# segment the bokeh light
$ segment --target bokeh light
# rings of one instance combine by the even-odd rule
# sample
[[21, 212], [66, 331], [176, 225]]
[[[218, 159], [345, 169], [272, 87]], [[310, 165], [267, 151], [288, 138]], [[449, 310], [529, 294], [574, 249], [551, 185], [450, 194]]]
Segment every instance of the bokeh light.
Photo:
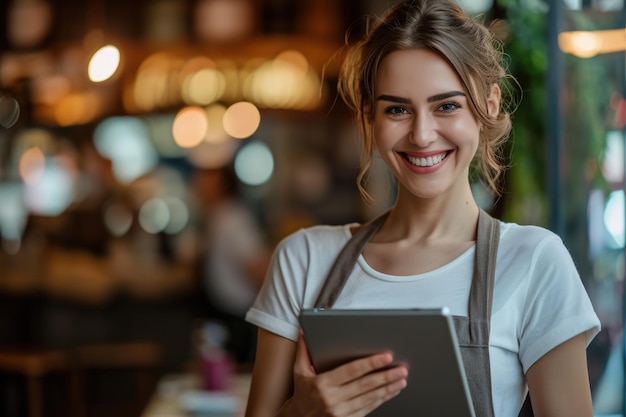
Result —
[[24, 205], [23, 192], [23, 185], [18, 182], [0, 182], [0, 200], [3, 204], [0, 204], [0, 235], [4, 241], [17, 241], [21, 240], [23, 232], [27, 222], [28, 213]]
[[205, 57], [197, 57], [188, 61], [181, 70], [182, 88], [181, 92], [183, 100], [190, 105], [208, 105], [222, 98], [226, 88], [226, 79], [213, 60]]
[[604, 214], [604, 224], [610, 235], [612, 237], [611, 246], [616, 249], [620, 249], [624, 247], [625, 241], [625, 233], [624, 226], [625, 222], [624, 215], [624, 190], [617, 190], [619, 191], [614, 191], [609, 194]]
[[48, 33], [52, 22], [52, 7], [48, 2], [40, 0], [31, 0], [27, 1], [20, 1], [4, 2], [10, 5], [8, 9], [9, 17], [5, 20], [7, 37], [13, 45], [23, 48], [32, 48], [42, 41]]
[[464, 10], [468, 14], [473, 15], [486, 12], [490, 10], [493, 6], [493, 0], [459, 0], [458, 3]]
[[170, 219], [170, 213], [167, 203], [160, 198], [151, 198], [142, 204], [139, 210], [138, 221], [143, 230], [151, 234], [156, 234], [164, 231], [169, 223]]
[[245, 146], [236, 154], [234, 167], [236, 174], [240, 181], [248, 185], [257, 186], [266, 183], [272, 176], [274, 168], [274, 157], [269, 147], [264, 143], [256, 141], [250, 143]]
[[74, 184], [72, 176], [65, 168], [64, 162], [58, 158], [47, 158], [45, 168], [40, 178], [35, 182], [26, 184], [24, 195], [25, 205], [30, 212], [41, 215], [48, 216], [55, 216], [65, 211], [73, 201], [74, 193]]
[[7, 129], [11, 128], [15, 124], [19, 118], [20, 112], [20, 105], [18, 101], [14, 98], [9, 96], [0, 95], [0, 126]]
[[111, 78], [118, 68], [120, 63], [120, 52], [118, 48], [113, 45], [106, 45], [99, 49], [92, 57], [88, 66], [88, 75], [90, 80], [94, 82], [102, 82]]
[[242, 139], [247, 138], [254, 134], [260, 125], [261, 117], [259, 110], [253, 103], [242, 101], [231, 105], [226, 111], [223, 117], [223, 126], [225, 131], [231, 136], [238, 139]]
[[128, 206], [121, 203], [111, 203], [106, 206], [104, 210], [104, 223], [113, 236], [119, 237], [125, 235], [131, 227], [133, 220], [133, 215], [131, 210]]
[[54, 115], [57, 122], [60, 126], [65, 126], [85, 124], [95, 119], [96, 115], [100, 112], [100, 101], [98, 96], [91, 92], [73, 93], [62, 98], [56, 106]]
[[174, 106], [207, 106], [218, 102], [229, 103], [247, 101], [259, 108], [276, 108], [306, 110], [311, 110], [319, 106], [324, 88], [320, 77], [302, 52], [294, 49], [288, 49], [276, 55], [274, 59], [256, 57], [239, 63], [229, 59], [220, 59], [214, 60], [207, 56], [184, 57], [184, 55], [168, 53], [159, 53], [151, 55], [140, 64], [133, 81], [126, 86], [123, 93], [123, 99], [126, 110], [132, 113], [168, 109]]
[[208, 127], [208, 122], [206, 113], [203, 108], [195, 106], [182, 108], [175, 117], [172, 128], [173, 137], [177, 145], [183, 148], [192, 148], [200, 144], [204, 139], [207, 133]]
[[137, 71], [134, 84], [124, 93], [124, 103], [126, 110], [130, 112], [141, 111], [151, 111], [161, 108], [167, 108], [175, 105], [179, 105], [181, 101], [180, 77], [180, 73], [185, 64], [185, 61], [166, 53], [155, 53], [144, 60], [140, 65]]
[[243, 38], [253, 30], [254, 26], [254, 8], [253, 3], [248, 0], [199, 0], [194, 3], [195, 7], [193, 14], [193, 25], [195, 34], [200, 40], [211, 42], [221, 42], [238, 40]]
[[182, 199], [174, 197], [168, 197], [163, 199], [168, 208], [169, 214], [169, 221], [163, 231], [168, 234], [178, 234], [188, 225], [190, 216], [188, 207]]
[[128, 116], [117, 116], [102, 121], [96, 128], [94, 132], [94, 139], [95, 145], [100, 154], [112, 161], [114, 175], [121, 183], [129, 183], [155, 168], [158, 161], [158, 156], [151, 142], [146, 124], [139, 118]]
[[34, 183], [42, 177], [45, 167], [45, 157], [42, 151], [39, 147], [32, 147], [24, 152], [19, 161], [19, 170], [22, 180], [26, 183]]
[[572, 37], [572, 42], [574, 50], [571, 52], [580, 57], [590, 57], [595, 56], [598, 52], [600, 48], [601, 44], [600, 40], [593, 33], [587, 32], [575, 32]]
[[321, 82], [317, 74], [310, 67], [304, 55], [294, 50], [289, 50], [281, 53], [275, 59], [263, 62], [258, 65], [247, 74], [243, 85], [244, 96], [261, 107], [303, 109], [311, 109], [319, 104], [321, 86]]
[[296, 50], [286, 50], [277, 55], [274, 62], [283, 62], [289, 64], [292, 70], [301, 74], [299, 75], [304, 75], [308, 72], [310, 67], [308, 61], [304, 55], [300, 52]]
[[606, 180], [612, 183], [618, 183], [622, 181], [624, 177], [624, 134], [620, 131], [611, 131], [606, 133], [606, 142], [602, 164], [602, 172]]

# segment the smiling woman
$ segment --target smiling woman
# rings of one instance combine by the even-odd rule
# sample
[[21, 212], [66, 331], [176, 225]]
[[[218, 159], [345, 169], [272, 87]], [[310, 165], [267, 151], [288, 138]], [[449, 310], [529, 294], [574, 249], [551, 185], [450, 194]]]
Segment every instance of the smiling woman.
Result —
[[376, 152], [399, 184], [395, 204], [387, 211], [366, 224], [322, 225], [305, 228], [285, 238], [277, 247], [267, 277], [246, 319], [260, 327], [257, 353], [246, 417], [325, 415], [330, 416], [365, 416], [392, 400], [410, 383], [412, 370], [394, 360], [394, 351], [384, 351], [344, 363], [327, 372], [315, 373], [298, 323], [302, 310], [311, 308], [370, 309], [448, 308], [453, 316], [476, 416], [503, 417], [542, 415], [592, 416], [585, 347], [599, 331], [599, 322], [568, 251], [556, 234], [539, 227], [507, 223], [493, 218], [475, 201], [470, 181], [470, 167], [475, 163], [485, 183], [497, 196], [499, 179], [505, 169], [499, 155], [511, 129], [509, 95], [503, 95], [507, 75], [500, 46], [486, 27], [466, 15], [453, 0], [406, 0], [394, 5], [383, 17], [373, 22], [364, 37], [349, 49], [342, 66], [338, 87], [341, 97], [354, 112], [362, 131], [362, 157], [358, 185], [366, 198], [365, 186]]

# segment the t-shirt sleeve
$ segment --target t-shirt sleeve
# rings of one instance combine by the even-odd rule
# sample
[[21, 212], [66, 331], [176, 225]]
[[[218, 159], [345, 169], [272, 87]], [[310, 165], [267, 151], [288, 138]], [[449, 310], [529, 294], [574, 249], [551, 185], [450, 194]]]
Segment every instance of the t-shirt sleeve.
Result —
[[569, 252], [559, 237], [554, 234], [543, 239], [536, 247], [530, 261], [530, 275], [519, 334], [520, 338], [520, 357], [524, 373], [539, 359], [555, 347], [577, 335], [585, 332], [587, 345], [600, 330], [600, 323]]
[[262, 287], [253, 305], [247, 313], [246, 320], [259, 327], [286, 338], [297, 341], [299, 330], [298, 318], [304, 289], [304, 279], [308, 262], [307, 258], [306, 241], [304, 234], [301, 230], [289, 236], [279, 243], [274, 252], [268, 272]]

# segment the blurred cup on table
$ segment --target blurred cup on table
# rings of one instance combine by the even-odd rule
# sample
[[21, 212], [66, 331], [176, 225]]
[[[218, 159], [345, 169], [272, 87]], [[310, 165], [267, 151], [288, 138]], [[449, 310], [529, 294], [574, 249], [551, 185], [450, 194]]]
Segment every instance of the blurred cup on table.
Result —
[[229, 389], [234, 371], [234, 363], [232, 358], [225, 348], [228, 337], [228, 333], [226, 327], [219, 322], [211, 321], [205, 321], [200, 325], [198, 337], [199, 368], [201, 379], [204, 389], [211, 391], [225, 391]]

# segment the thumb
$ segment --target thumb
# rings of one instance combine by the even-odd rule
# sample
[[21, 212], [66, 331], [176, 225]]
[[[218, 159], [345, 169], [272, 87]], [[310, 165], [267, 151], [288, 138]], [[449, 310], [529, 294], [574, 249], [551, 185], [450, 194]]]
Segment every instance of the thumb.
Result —
[[309, 353], [306, 344], [302, 330], [300, 330], [296, 350], [296, 355], [294, 363], [294, 372], [301, 375], [306, 376], [315, 376], [316, 373], [310, 359]]

